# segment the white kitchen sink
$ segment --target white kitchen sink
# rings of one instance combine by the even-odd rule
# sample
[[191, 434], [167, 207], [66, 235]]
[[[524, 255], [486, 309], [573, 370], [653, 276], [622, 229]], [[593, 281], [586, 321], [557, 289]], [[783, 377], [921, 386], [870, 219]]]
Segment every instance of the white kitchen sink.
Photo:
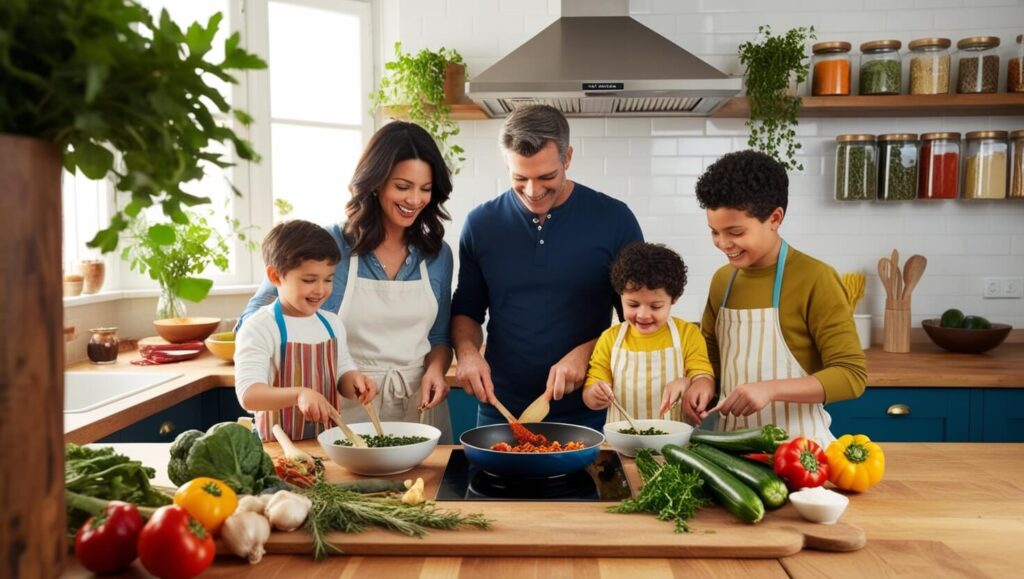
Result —
[[183, 374], [163, 373], [125, 373], [103, 372], [66, 372], [64, 390], [64, 413], [78, 413], [85, 412], [178, 378]]

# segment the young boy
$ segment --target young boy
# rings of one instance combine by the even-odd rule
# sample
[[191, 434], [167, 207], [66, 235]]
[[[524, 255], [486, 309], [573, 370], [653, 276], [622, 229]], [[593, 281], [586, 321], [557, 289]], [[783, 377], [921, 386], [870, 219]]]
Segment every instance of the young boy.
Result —
[[236, 340], [235, 369], [236, 393], [242, 407], [257, 413], [256, 424], [262, 440], [275, 440], [271, 430], [273, 424], [280, 424], [287, 435], [295, 440], [312, 438], [337, 415], [341, 407], [340, 395], [366, 404], [376, 396], [377, 387], [357, 370], [348, 351], [344, 327], [336, 314], [318, 311], [320, 304], [330, 296], [335, 266], [340, 259], [340, 253], [334, 240], [324, 228], [306, 221], [295, 220], [278, 223], [264, 239], [262, 248], [268, 279], [278, 288], [278, 299], [254, 313], [239, 330]]
[[[697, 325], [671, 316], [670, 308], [681, 296], [686, 283], [686, 267], [679, 255], [662, 245], [636, 242], [625, 247], [614, 260], [610, 273], [612, 287], [620, 296], [626, 321], [604, 331], [598, 340], [591, 358], [583, 393], [584, 403], [593, 410], [609, 408], [613, 396], [632, 417], [640, 419], [659, 418], [671, 409], [670, 419], [681, 420], [681, 409], [672, 407], [689, 385], [703, 385], [713, 391], [713, 372], [704, 340]], [[608, 411], [607, 422], [625, 420], [614, 407]]]
[[[707, 168], [696, 187], [697, 199], [706, 213], [714, 245], [727, 256], [729, 262], [714, 274], [701, 326], [719, 382], [718, 430], [731, 430], [773, 423], [785, 429], [791, 437], [804, 436], [825, 445], [835, 439], [829, 431], [831, 419], [822, 405], [859, 397], [865, 388], [866, 366], [842, 283], [834, 268], [788, 246], [778, 232], [788, 209], [788, 179], [784, 167], [765, 154], [749, 150], [726, 155]], [[710, 384], [700, 382], [684, 394], [683, 408], [692, 420], [710, 415], [707, 406], [716, 393]]]

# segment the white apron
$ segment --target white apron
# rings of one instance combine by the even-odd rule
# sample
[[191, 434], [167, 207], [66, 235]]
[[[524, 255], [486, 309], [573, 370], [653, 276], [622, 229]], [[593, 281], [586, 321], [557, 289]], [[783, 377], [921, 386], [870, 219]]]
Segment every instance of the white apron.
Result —
[[[622, 323], [611, 352], [613, 385], [613, 391], [617, 400], [632, 417], [638, 419], [658, 419], [664, 387], [677, 378], [685, 376], [683, 353], [680, 336], [674, 320], [670, 317], [668, 322], [673, 346], [659, 351], [639, 352], [624, 350], [621, 346], [628, 332], [629, 323]], [[608, 407], [607, 422], [626, 420], [615, 407]], [[682, 421], [680, 406], [670, 410], [667, 419]]]
[[[729, 309], [726, 305], [737, 272], [734, 271], [725, 292], [715, 327], [719, 349], [721, 372], [719, 379], [722, 400], [738, 386], [767, 380], [804, 377], [808, 375], [795, 358], [784, 340], [778, 313], [785, 264], [789, 245], [783, 241], [777, 266], [773, 292], [772, 307], [759, 309]], [[775, 401], [756, 413], [745, 417], [717, 415], [716, 429], [728, 431], [774, 424], [786, 430], [790, 437], [802, 436], [815, 440], [825, 449], [835, 438], [829, 430], [831, 419], [821, 403], [811, 404]]]
[[[381, 421], [420, 422], [421, 381], [425, 371], [424, 359], [431, 348], [427, 337], [437, 315], [438, 303], [431, 287], [425, 260], [420, 263], [421, 280], [411, 281], [374, 280], [358, 278], [358, 256], [352, 255], [350, 262], [344, 297], [339, 315], [345, 327], [350, 353], [359, 370], [377, 384], [379, 392], [373, 403]], [[437, 427], [442, 433], [440, 444], [451, 444], [451, 432], [447, 399], [436, 407], [423, 412], [423, 422]], [[349, 423], [370, 421], [365, 409], [354, 403], [346, 403], [342, 413], [343, 419]]]

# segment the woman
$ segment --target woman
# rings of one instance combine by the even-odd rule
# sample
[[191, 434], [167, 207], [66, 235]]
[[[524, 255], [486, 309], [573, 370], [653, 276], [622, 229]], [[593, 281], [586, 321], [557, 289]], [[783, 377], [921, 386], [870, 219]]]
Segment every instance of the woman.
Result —
[[[349, 348], [357, 367], [379, 386], [379, 394], [373, 402], [382, 421], [428, 422], [442, 431], [441, 443], [451, 443], [451, 431], [446, 400], [448, 387], [444, 377], [452, 358], [449, 322], [453, 260], [451, 248], [443, 241], [444, 221], [451, 219], [444, 206], [452, 190], [450, 173], [434, 140], [423, 128], [411, 123], [394, 121], [377, 131], [364, 150], [349, 186], [352, 197], [346, 206], [347, 222], [328, 227], [343, 256], [335, 270], [332, 293], [320, 308], [338, 312], [346, 329]], [[276, 298], [276, 288], [265, 280], [242, 314], [241, 320]], [[368, 422], [367, 411], [355, 404], [343, 408], [342, 415], [346, 422]]]

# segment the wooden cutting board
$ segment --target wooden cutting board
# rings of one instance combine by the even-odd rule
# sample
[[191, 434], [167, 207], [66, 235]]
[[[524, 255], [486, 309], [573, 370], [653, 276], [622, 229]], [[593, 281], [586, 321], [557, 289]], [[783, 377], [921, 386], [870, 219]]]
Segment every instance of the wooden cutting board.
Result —
[[[791, 505], [769, 512], [760, 524], [750, 525], [738, 521], [719, 506], [704, 508], [690, 521], [691, 533], [675, 534], [673, 524], [659, 521], [649, 514], [611, 514], [604, 509], [616, 503], [502, 502], [443, 501], [441, 507], [483, 513], [495, 522], [489, 530], [468, 528], [455, 531], [432, 531], [421, 540], [378, 529], [356, 534], [335, 533], [329, 537], [330, 543], [349, 555], [484, 556], [554, 557], [559, 556], [729, 558], [778, 558], [794, 554], [805, 548], [832, 551], [854, 551], [866, 545], [864, 530], [851, 524], [820, 525], [803, 521]], [[423, 464], [401, 477], [406, 478], [423, 477], [428, 497], [436, 493], [451, 447], [439, 447]], [[312, 539], [305, 530], [289, 533], [274, 532], [265, 547], [268, 553], [312, 553]], [[340, 482], [357, 478], [332, 462], [327, 465], [327, 480]], [[636, 488], [636, 472], [632, 460], [622, 458], [632, 485]], [[317, 454], [319, 449], [315, 442], [306, 441], [298, 444], [303, 450]]]

